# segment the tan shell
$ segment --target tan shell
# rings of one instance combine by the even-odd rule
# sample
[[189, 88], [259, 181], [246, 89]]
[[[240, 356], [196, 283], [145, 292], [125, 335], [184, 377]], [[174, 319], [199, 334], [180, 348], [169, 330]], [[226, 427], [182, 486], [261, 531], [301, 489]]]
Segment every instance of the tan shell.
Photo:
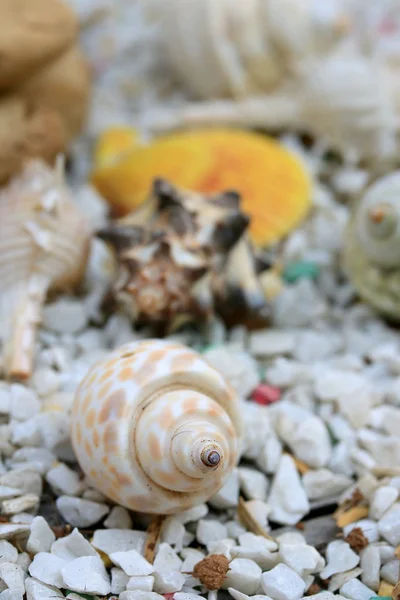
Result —
[[91, 235], [86, 219], [72, 199], [69, 191], [63, 181], [62, 171], [53, 170], [41, 161], [32, 161], [26, 165], [22, 173], [0, 192], [0, 336], [3, 354], [3, 369], [8, 377], [29, 377], [32, 370], [36, 328], [41, 318], [41, 308], [48, 291], [68, 290], [77, 285], [83, 276], [88, 254]]
[[93, 485], [114, 501], [133, 510], [148, 513], [172, 514], [206, 501], [223, 485], [237, 462], [240, 450], [242, 430], [238, 400], [234, 392], [219, 372], [194, 351], [180, 344], [164, 340], [144, 340], [123, 345], [91, 368], [77, 390], [71, 414], [71, 440], [79, 464]]

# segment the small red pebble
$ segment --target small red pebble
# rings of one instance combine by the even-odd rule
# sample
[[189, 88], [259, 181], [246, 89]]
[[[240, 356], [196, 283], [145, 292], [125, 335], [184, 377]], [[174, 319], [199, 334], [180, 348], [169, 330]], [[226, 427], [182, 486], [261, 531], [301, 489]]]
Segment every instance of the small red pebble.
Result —
[[175, 592], [171, 593], [167, 593], [163, 594], [164, 598], [167, 600], [173, 600]]
[[258, 404], [263, 405], [267, 405], [271, 404], [280, 400], [281, 396], [281, 391], [279, 388], [265, 384], [259, 384], [253, 392], [251, 398]]

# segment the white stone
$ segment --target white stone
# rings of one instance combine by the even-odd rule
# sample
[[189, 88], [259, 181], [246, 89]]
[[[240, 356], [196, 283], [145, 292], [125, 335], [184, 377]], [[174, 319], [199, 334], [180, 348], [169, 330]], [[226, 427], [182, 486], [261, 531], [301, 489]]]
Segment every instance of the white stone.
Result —
[[374, 590], [370, 589], [357, 579], [353, 578], [344, 584], [340, 589], [340, 594], [352, 600], [370, 600], [370, 598], [375, 596]]
[[60, 387], [60, 375], [56, 371], [51, 368], [47, 367], [40, 367], [36, 369], [31, 379], [31, 384], [34, 389], [39, 396], [40, 397], [45, 397], [58, 391]]
[[256, 594], [260, 586], [260, 579], [262, 571], [260, 567], [253, 561], [249, 559], [239, 558], [234, 558], [229, 565], [229, 570], [226, 575], [223, 586], [226, 589], [232, 587], [246, 594], [252, 595]]
[[29, 567], [29, 574], [42, 582], [59, 588], [63, 586], [63, 579], [61, 575], [61, 569], [67, 564], [65, 560], [47, 552], [38, 552]]
[[40, 498], [35, 494], [30, 493], [16, 498], [3, 501], [1, 510], [3, 514], [7, 515], [11, 515], [29, 510], [34, 508], [40, 503]]
[[318, 469], [316, 470], [311, 470], [305, 473], [302, 479], [305, 490], [309, 499], [317, 499], [337, 495], [352, 484], [352, 479], [344, 475], [334, 473], [327, 469]]
[[335, 592], [341, 587], [348, 581], [353, 578], [358, 577], [362, 574], [362, 569], [358, 567], [347, 571], [334, 575], [330, 578], [328, 588], [328, 592]]
[[126, 591], [121, 593], [118, 600], [165, 600], [164, 596], [154, 592], [149, 592], [141, 590], [134, 590], [130, 591]]
[[306, 587], [304, 582], [300, 576], [295, 571], [283, 564], [279, 564], [271, 570], [262, 574], [261, 581], [262, 590], [274, 600], [298, 600], [302, 597]]
[[[313, 415], [296, 424], [292, 420], [286, 433], [284, 430], [284, 423], [278, 423], [278, 433], [291, 449], [297, 458], [305, 462], [312, 467], [316, 468], [324, 466], [329, 462], [332, 452], [332, 446], [326, 426], [320, 417]], [[284, 415], [282, 419], [284, 422]]]
[[17, 513], [11, 516], [9, 520], [13, 523], [24, 523], [29, 524], [31, 525], [35, 517], [31, 514], [26, 512], [21, 512], [23, 513]]
[[196, 531], [196, 537], [199, 543], [206, 545], [210, 542], [219, 540], [227, 537], [227, 530], [225, 525], [216, 520], [207, 520], [201, 519], [198, 523]]
[[264, 501], [266, 500], [269, 482], [266, 476], [258, 470], [246, 467], [240, 467], [238, 470], [240, 487], [247, 498], [251, 500], [259, 500]]
[[0, 486], [9, 486], [21, 490], [21, 493], [34, 493], [40, 497], [42, 493], [42, 478], [39, 473], [32, 471], [24, 470], [13, 470], [9, 471], [0, 477]]
[[278, 544], [306, 545], [306, 540], [303, 534], [298, 531], [286, 531], [279, 535], [275, 538]]
[[104, 522], [104, 526], [108, 528], [125, 529], [130, 529], [132, 526], [132, 520], [131, 516], [129, 512], [126, 508], [119, 506], [114, 506], [107, 517]]
[[395, 548], [394, 548], [385, 542], [380, 542], [376, 544], [376, 546], [379, 550], [381, 565], [383, 565], [390, 561], [395, 559], [396, 558], [395, 553]]
[[14, 589], [15, 590], [10, 589], [6, 589], [0, 593], [0, 600], [23, 600], [24, 593], [22, 590]]
[[256, 458], [256, 463], [262, 471], [268, 474], [275, 473], [277, 469], [280, 462], [283, 450], [282, 444], [279, 440], [275, 435], [270, 435], [266, 440], [262, 447], [260, 452]]
[[250, 334], [249, 343], [249, 348], [252, 355], [263, 358], [283, 354], [290, 354], [295, 350], [297, 333], [295, 330], [291, 331], [287, 331], [279, 329], [264, 329], [266, 330], [255, 331]]
[[366, 387], [368, 386], [368, 382], [363, 375], [343, 370], [335, 369], [330, 369], [328, 370], [323, 370], [316, 378], [314, 391], [318, 398], [323, 401], [339, 401], [343, 396], [347, 397], [353, 394], [357, 394]]
[[400, 436], [392, 436], [385, 434], [380, 434], [368, 429], [363, 429], [358, 432], [358, 439], [360, 443], [371, 455], [376, 462], [377, 466], [385, 467], [389, 465], [395, 465], [400, 463]]
[[209, 510], [207, 504], [201, 504], [181, 512], [174, 517], [179, 520], [184, 525], [188, 523], [197, 521], [207, 516]]
[[44, 328], [57, 333], [67, 333], [72, 334], [82, 330], [87, 325], [87, 317], [83, 303], [76, 299], [63, 296], [54, 302], [45, 306], [42, 312], [42, 323]]
[[399, 582], [400, 564], [400, 560], [396, 559], [389, 562], [383, 566], [380, 572], [381, 577], [390, 584], [395, 585]]
[[0, 540], [0, 562], [16, 563], [18, 556], [18, 552], [16, 548], [6, 540]]
[[143, 552], [146, 535], [145, 532], [133, 530], [111, 529], [100, 529], [95, 531], [91, 544], [97, 549], [108, 555], [114, 552], [123, 551], [134, 549], [141, 553]]
[[250, 500], [245, 502], [246, 508], [255, 521], [265, 530], [269, 530], [268, 521], [268, 516], [271, 511], [270, 507], [267, 503], [260, 500]]
[[100, 521], [109, 511], [109, 507], [104, 504], [97, 503], [79, 498], [64, 495], [59, 497], [56, 501], [56, 505], [63, 518], [72, 526], [86, 528]]
[[183, 592], [178, 592], [174, 594], [174, 600], [200, 600], [203, 598], [197, 594], [193, 593]]
[[269, 570], [276, 566], [281, 560], [280, 556], [278, 552], [272, 552], [260, 544], [258, 547], [242, 545], [236, 546], [232, 546], [230, 549], [230, 558], [239, 558], [252, 560], [260, 566], [262, 570]]
[[1, 503], [4, 500], [10, 499], [15, 497], [20, 496], [23, 494], [22, 490], [16, 488], [4, 486], [0, 485], [0, 499]]
[[154, 589], [157, 593], [162, 594], [171, 593], [176, 591], [180, 591], [183, 587], [185, 583], [186, 578], [180, 571], [176, 570], [156, 570], [154, 573]]
[[250, 395], [260, 381], [259, 369], [257, 363], [248, 353], [225, 346], [209, 349], [204, 353], [204, 357], [227, 379], [239, 396], [245, 398]]
[[348, 525], [343, 528], [343, 532], [345, 537], [355, 528], [360, 528], [367, 539], [372, 543], [378, 541], [379, 539], [378, 527], [376, 523], [370, 519], [363, 519], [356, 522], [352, 523]]
[[400, 503], [395, 503], [383, 516], [379, 521], [378, 528], [380, 533], [382, 537], [392, 545], [396, 546], [400, 544]]
[[27, 549], [32, 555], [42, 552], [49, 552], [52, 545], [56, 538], [54, 533], [43, 517], [37, 516], [32, 520], [30, 534], [27, 543]]
[[309, 503], [293, 459], [287, 455], [283, 455], [280, 461], [279, 466], [272, 483], [268, 500], [268, 505], [272, 508], [269, 516], [270, 520], [282, 524], [293, 525], [300, 521], [309, 511]]
[[230, 475], [224, 485], [210, 498], [209, 502], [214, 508], [223, 509], [231, 508], [237, 506], [239, 499], [239, 477], [237, 469], [233, 469], [232, 473]]
[[315, 548], [306, 544], [295, 545], [293, 544], [283, 544], [285, 543], [279, 545], [279, 553], [283, 562], [297, 573], [303, 578], [307, 575], [321, 571], [325, 565], [325, 561]]
[[329, 543], [326, 552], [326, 558], [327, 564], [325, 568], [321, 571], [320, 576], [323, 579], [328, 579], [332, 575], [350, 570], [357, 566], [359, 564], [360, 560], [359, 556], [351, 549], [348, 543], [341, 540], [336, 540]]
[[26, 590], [27, 600], [52, 600], [56, 598], [65, 598], [61, 591], [56, 588], [52, 586], [49, 586], [40, 582], [34, 578], [28, 577], [25, 582], [25, 586]]
[[127, 585], [129, 580], [129, 576], [120, 568], [113, 567], [111, 570], [111, 594], [119, 594], [127, 589]]
[[0, 565], [0, 579], [5, 583], [8, 588], [12, 589], [16, 589], [20, 590], [25, 591], [25, 575], [21, 567], [17, 564], [9, 562], [2, 562]]
[[184, 558], [183, 562], [181, 566], [181, 573], [189, 573], [193, 571], [195, 565], [199, 562], [205, 557], [204, 553], [196, 549], [186, 548], [184, 552], [180, 552], [183, 559]]
[[32, 562], [30, 557], [28, 553], [27, 552], [23, 552], [23, 553], [18, 554], [17, 561], [15, 562], [21, 566], [22, 570], [26, 573], [28, 573], [29, 566]]
[[12, 384], [10, 389], [11, 393], [11, 407], [10, 414], [11, 418], [21, 421], [25, 421], [35, 416], [40, 410], [40, 402], [35, 391], [19, 384]]
[[55, 493], [55, 494], [60, 495], [77, 496], [81, 494], [84, 488], [84, 486], [77, 473], [68, 467], [64, 463], [60, 463], [49, 470], [46, 475], [46, 480], [50, 485]]
[[361, 552], [361, 559], [360, 566], [363, 571], [361, 577], [362, 583], [373, 590], [378, 591], [380, 582], [380, 570], [381, 564], [379, 550], [377, 547], [370, 545]]
[[0, 540], [4, 539], [9, 540], [20, 534], [26, 534], [30, 532], [30, 524], [0, 524]]
[[278, 544], [273, 540], [260, 535], [257, 535], [247, 531], [240, 534], [238, 539], [241, 546], [243, 546], [259, 550], [267, 550], [273, 552], [278, 549]]
[[117, 566], [124, 570], [127, 575], [132, 576], [142, 576], [151, 575], [154, 570], [153, 566], [142, 556], [134, 549], [132, 550], [119, 552], [115, 552], [109, 555], [110, 560]]
[[[39, 473], [44, 474], [53, 466], [56, 461], [56, 457], [55, 454], [46, 448], [24, 447], [15, 451], [10, 462], [14, 469], [18, 468], [24, 471], [36, 471]], [[18, 485], [15, 487], [22, 487]]]
[[109, 594], [111, 590], [110, 580], [101, 558], [97, 556], [84, 556], [76, 559], [68, 563], [61, 571], [65, 587], [73, 591], [91, 594], [98, 594], [103, 596]]
[[229, 537], [235, 539], [236, 539], [241, 535], [246, 532], [246, 528], [239, 522], [236, 520], [230, 520], [225, 523]]
[[154, 569], [158, 572], [162, 572], [170, 570], [176, 570], [181, 569], [182, 561], [177, 554], [171, 547], [168, 543], [160, 543], [153, 564]]
[[1, 382], [0, 387], [0, 414], [4, 415], [8, 415], [10, 413], [11, 405], [11, 387], [3, 382]]
[[99, 556], [93, 547], [76, 528], [70, 533], [70, 534], [55, 541], [51, 547], [51, 553], [65, 560], [65, 561], [70, 562], [82, 556]]
[[373, 495], [369, 510], [369, 514], [372, 519], [379, 520], [388, 509], [394, 504], [397, 499], [399, 495], [399, 490], [394, 487], [388, 486], [381, 486]]
[[185, 528], [183, 524], [177, 519], [173, 516], [168, 516], [163, 523], [160, 535], [160, 540], [172, 546], [174, 546], [176, 550], [180, 551], [183, 547], [183, 543], [185, 535]]
[[226, 556], [229, 561], [232, 557], [231, 554], [231, 550], [235, 545], [235, 541], [229, 538], [225, 538], [220, 540], [207, 543], [207, 550], [208, 554], [220, 554]]
[[130, 578], [125, 589], [130, 590], [140, 590], [149, 592], [153, 591], [154, 581], [155, 581], [153, 576], [143, 576], [139, 577], [135, 576]]

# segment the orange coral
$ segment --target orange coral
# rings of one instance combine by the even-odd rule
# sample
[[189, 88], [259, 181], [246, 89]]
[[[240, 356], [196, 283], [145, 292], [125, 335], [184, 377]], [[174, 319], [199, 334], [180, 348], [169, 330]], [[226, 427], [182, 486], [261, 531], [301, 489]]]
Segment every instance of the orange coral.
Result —
[[243, 195], [242, 208], [251, 218], [250, 234], [256, 245], [263, 246], [276, 242], [288, 233], [305, 217], [311, 202], [311, 181], [307, 172], [299, 159], [271, 137], [234, 129], [205, 129], [174, 134], [160, 137], [148, 145], [135, 145], [135, 133], [129, 129], [124, 132], [120, 129], [105, 132], [99, 141], [95, 156], [95, 168], [92, 174], [92, 181], [99, 191], [113, 206], [115, 214], [120, 216], [128, 213], [144, 201], [155, 177], [167, 178], [176, 185], [208, 194], [228, 189], [235, 189]]

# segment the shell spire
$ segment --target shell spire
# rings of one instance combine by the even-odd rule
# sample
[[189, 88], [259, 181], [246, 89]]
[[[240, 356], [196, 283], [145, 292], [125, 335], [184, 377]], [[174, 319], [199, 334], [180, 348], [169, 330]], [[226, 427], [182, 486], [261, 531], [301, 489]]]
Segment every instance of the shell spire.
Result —
[[31, 375], [34, 352], [36, 329], [41, 319], [42, 306], [49, 291], [69, 290], [79, 283], [83, 275], [88, 255], [91, 233], [84, 216], [70, 196], [70, 192], [63, 181], [63, 159], [61, 158], [55, 171], [41, 160], [28, 161], [20, 175], [14, 178], [0, 193], [0, 338], [2, 345], [3, 370], [8, 378], [27, 378]]

